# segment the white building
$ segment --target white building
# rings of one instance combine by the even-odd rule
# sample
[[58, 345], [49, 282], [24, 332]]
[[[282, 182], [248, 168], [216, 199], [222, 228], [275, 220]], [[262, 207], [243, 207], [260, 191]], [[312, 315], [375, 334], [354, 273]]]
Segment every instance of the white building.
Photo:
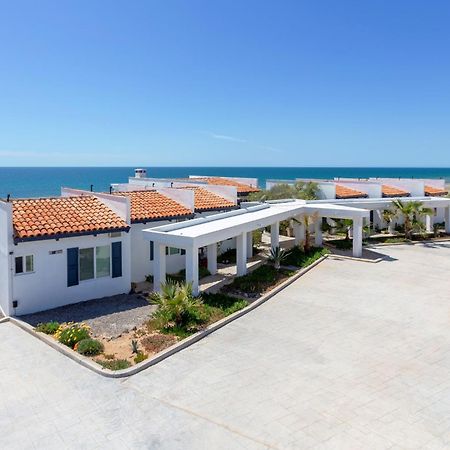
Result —
[[[382, 178], [357, 179], [353, 178], [336, 178], [332, 180], [308, 179], [284, 180], [267, 180], [266, 186], [267, 190], [278, 184], [285, 184], [292, 185], [299, 181], [304, 182], [312, 182], [316, 184], [318, 189], [318, 199], [323, 200], [352, 200], [369, 198], [374, 199], [401, 199], [411, 198], [420, 201], [426, 201], [430, 207], [435, 208], [434, 214], [426, 219], [427, 230], [432, 232], [433, 224], [446, 222], [445, 207], [440, 206], [439, 201], [435, 207], [427, 199], [445, 197], [448, 193], [445, 184], [445, 180], [439, 179], [416, 179]], [[370, 222], [374, 229], [386, 228], [387, 224], [383, 219], [382, 211], [391, 207], [391, 202], [381, 202], [371, 203], [373, 207], [370, 211]], [[402, 224], [402, 219], [398, 217], [393, 220], [395, 224]]]
[[21, 315], [95, 298], [130, 292], [130, 241], [128, 219], [128, 199], [112, 198], [101, 201], [94, 197], [77, 196], [70, 198], [53, 198], [0, 201], [0, 308], [5, 315]]
[[[102, 194], [85, 191], [63, 188], [62, 195], [79, 195], [96, 196], [103, 198], [112, 196], [130, 199], [130, 217], [131, 263], [131, 282], [138, 283], [145, 281], [148, 275], [153, 275], [153, 261], [154, 257], [153, 244], [143, 240], [142, 231], [150, 226], [155, 227], [167, 224], [209, 215], [238, 208], [236, 188], [227, 186], [223, 187], [180, 183], [173, 184], [172, 187], [160, 186], [156, 187], [150, 186], [146, 183], [137, 183], [133, 184], [114, 184], [115, 191], [110, 194]], [[167, 272], [173, 274], [185, 268], [185, 258], [183, 250], [175, 247], [167, 248]], [[234, 245], [233, 240], [222, 244], [221, 248], [223, 252]]]

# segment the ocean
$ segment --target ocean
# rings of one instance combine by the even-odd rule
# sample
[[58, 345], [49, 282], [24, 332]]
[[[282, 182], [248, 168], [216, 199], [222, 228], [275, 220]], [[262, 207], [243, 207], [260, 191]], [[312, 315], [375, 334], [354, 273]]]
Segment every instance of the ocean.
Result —
[[[47, 167], [0, 167], [0, 198], [5, 198], [9, 193], [13, 198], [53, 196], [59, 195], [61, 186], [85, 189], [89, 189], [92, 184], [95, 191], [108, 191], [111, 183], [126, 183], [129, 177], [134, 175], [134, 167]], [[266, 179], [322, 178], [329, 179], [336, 177], [366, 177], [443, 178], [450, 182], [450, 168], [388, 168], [316, 167], [216, 167], [148, 167], [147, 174], [151, 177], [173, 177], [178, 178], [193, 175], [208, 175], [258, 178], [260, 186], [264, 187]]]

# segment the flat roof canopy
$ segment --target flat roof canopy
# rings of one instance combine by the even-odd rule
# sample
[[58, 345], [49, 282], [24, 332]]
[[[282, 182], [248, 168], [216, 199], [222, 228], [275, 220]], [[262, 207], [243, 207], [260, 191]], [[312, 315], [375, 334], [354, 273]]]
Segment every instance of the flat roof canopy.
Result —
[[[422, 203], [427, 207], [440, 207], [444, 208], [450, 206], [450, 198], [440, 197], [396, 197], [394, 198], [371, 198], [349, 199], [332, 200], [333, 205], [346, 205], [357, 208], [365, 208], [369, 210], [376, 209], [388, 208], [392, 205], [394, 200], [399, 200], [404, 203], [415, 201]], [[313, 200], [314, 201], [308, 201], [308, 205], [314, 205], [325, 204], [331, 200]]]
[[245, 232], [250, 232], [300, 215], [316, 215], [320, 217], [355, 219], [371, 216], [368, 210], [347, 206], [328, 203], [313, 204], [307, 203], [303, 200], [272, 202], [245, 207], [239, 210], [187, 221], [143, 230], [144, 239], [179, 248], [187, 248], [193, 246], [202, 247], [234, 237]]

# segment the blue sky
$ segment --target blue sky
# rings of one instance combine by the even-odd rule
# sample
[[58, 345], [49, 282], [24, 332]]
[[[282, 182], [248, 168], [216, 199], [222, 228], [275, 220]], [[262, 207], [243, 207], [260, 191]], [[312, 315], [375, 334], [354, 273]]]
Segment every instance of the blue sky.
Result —
[[387, 0], [357, 1], [184, 0], [102, 1], [94, 0], [34, 1], [0, 1], [0, 165], [71, 165], [134, 166], [186, 165], [333, 166], [450, 166], [450, 1]]

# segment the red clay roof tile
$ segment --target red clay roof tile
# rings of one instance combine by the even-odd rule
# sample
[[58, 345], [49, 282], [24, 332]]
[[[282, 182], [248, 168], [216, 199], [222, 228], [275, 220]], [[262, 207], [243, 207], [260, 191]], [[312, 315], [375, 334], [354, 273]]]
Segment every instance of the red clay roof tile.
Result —
[[366, 198], [367, 194], [358, 190], [347, 187], [347, 186], [336, 184], [336, 199], [341, 199], [362, 198]]
[[391, 186], [387, 185], [382, 185], [382, 196], [385, 197], [406, 197], [410, 196], [410, 192]]
[[207, 211], [228, 209], [236, 207], [235, 203], [228, 200], [224, 198], [219, 195], [208, 190], [197, 186], [193, 187], [189, 186], [178, 188], [181, 189], [188, 189], [194, 191], [194, 198], [195, 210], [199, 212], [203, 211]]
[[428, 196], [443, 196], [448, 194], [448, 191], [444, 189], [438, 188], [432, 187], [434, 186], [425, 185], [425, 195]]
[[174, 200], [154, 190], [144, 190], [140, 191], [120, 192], [112, 193], [115, 195], [129, 197], [131, 204], [131, 222], [143, 222], [161, 219], [169, 219], [190, 216], [194, 213], [190, 209], [186, 207]]
[[16, 239], [37, 238], [53, 238], [61, 234], [99, 232], [114, 230], [127, 230], [129, 227], [126, 222], [99, 200], [92, 196], [77, 196], [75, 197], [45, 198], [37, 199], [23, 199], [13, 200], [13, 225]]
[[191, 178], [192, 181], [196, 180], [205, 182], [212, 185], [233, 186], [237, 188], [238, 194], [246, 194], [255, 192], [259, 192], [261, 190], [256, 187], [246, 184], [231, 179], [219, 177], [206, 177], [204, 178]]

